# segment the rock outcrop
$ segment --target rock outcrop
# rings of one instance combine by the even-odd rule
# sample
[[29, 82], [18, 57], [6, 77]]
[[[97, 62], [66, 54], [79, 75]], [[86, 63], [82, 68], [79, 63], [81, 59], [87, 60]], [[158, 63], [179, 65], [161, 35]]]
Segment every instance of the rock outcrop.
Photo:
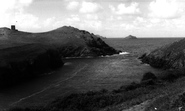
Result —
[[148, 54], [145, 54], [140, 57], [140, 58], [144, 64], [145, 63], [149, 64], [153, 67], [167, 69], [180, 69], [185, 68], [185, 39], [183, 39], [181, 40], [173, 43], [157, 49]]

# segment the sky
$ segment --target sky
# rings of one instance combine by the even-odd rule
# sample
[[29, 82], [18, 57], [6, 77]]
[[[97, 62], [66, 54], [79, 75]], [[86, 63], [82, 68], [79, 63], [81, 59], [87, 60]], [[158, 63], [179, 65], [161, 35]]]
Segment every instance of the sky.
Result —
[[133, 35], [139, 37], [185, 37], [185, 0], [0, 0], [0, 27], [10, 27], [10, 25], [15, 24], [17, 29], [19, 30], [31, 32], [43, 32], [48, 31], [64, 26], [72, 26], [84, 30], [86, 30], [92, 33], [101, 35], [107, 37], [124, 37], [129, 35]]

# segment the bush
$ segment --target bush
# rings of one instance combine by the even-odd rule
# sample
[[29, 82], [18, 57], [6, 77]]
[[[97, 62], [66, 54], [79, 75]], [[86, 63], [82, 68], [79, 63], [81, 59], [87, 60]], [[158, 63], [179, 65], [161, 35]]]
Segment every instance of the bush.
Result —
[[144, 74], [142, 80], [141, 79], [142, 82], [147, 81], [153, 80], [157, 80], [157, 77], [155, 76], [156, 75], [150, 72], [148, 72]]
[[140, 84], [133, 82], [124, 89], [127, 91], [134, 90], [140, 87]]
[[169, 82], [173, 82], [177, 79], [183, 76], [184, 76], [184, 70], [178, 69], [180, 70], [172, 70], [167, 72], [162, 78], [164, 80]]

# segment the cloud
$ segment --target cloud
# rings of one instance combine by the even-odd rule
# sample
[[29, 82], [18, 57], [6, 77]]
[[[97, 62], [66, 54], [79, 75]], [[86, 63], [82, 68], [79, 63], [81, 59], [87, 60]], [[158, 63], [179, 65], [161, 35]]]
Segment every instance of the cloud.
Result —
[[97, 31], [101, 30], [102, 26], [102, 22], [98, 20], [85, 20], [83, 24], [83, 25], [85, 28], [89, 28]]
[[[94, 14], [88, 14], [86, 15], [81, 16], [79, 15], [70, 15], [70, 17], [68, 17], [62, 20], [58, 20], [58, 21], [56, 20], [54, 21], [52, 26], [53, 28], [57, 28], [63, 26], [71, 26], [81, 29], [90, 31], [94, 32], [92, 31], [100, 31], [102, 28], [102, 21], [98, 19], [96, 15]], [[92, 18], [93, 15], [96, 17]]]
[[109, 4], [109, 9], [110, 7], [111, 11], [115, 12], [116, 10], [116, 8], [114, 6], [110, 5]]
[[5, 0], [1, 2], [0, 7], [0, 14], [9, 13], [13, 11], [14, 12], [23, 10], [23, 8], [30, 5], [33, 1], [34, 0]]
[[49, 26], [55, 22], [56, 18], [57, 17], [50, 17], [52, 18], [47, 18], [43, 23], [43, 24], [45, 27]]
[[39, 18], [31, 14], [25, 13], [20, 13], [15, 15], [15, 20], [17, 21], [16, 25], [20, 28], [25, 30], [29, 30], [31, 28], [36, 29], [41, 28], [38, 23], [39, 19], [38, 21]]
[[82, 13], [93, 13], [98, 12], [101, 8], [102, 7], [98, 4], [93, 2], [89, 2], [83, 1], [81, 5], [81, 7], [79, 11]]
[[122, 3], [120, 4], [115, 8], [114, 6], [110, 5], [109, 7], [112, 11], [113, 12], [119, 15], [126, 14], [136, 14], [140, 12], [139, 7], [138, 9], [139, 4], [135, 2], [134, 2], [129, 5], [131, 6], [126, 6], [126, 5]]
[[151, 11], [151, 14], [150, 12], [149, 16], [159, 18], [177, 18], [181, 16], [182, 9], [181, 11], [180, 6], [176, 1], [177, 0], [156, 0], [152, 2], [151, 2], [149, 6]]
[[86, 14], [85, 17], [86, 15], [86, 19], [93, 20], [98, 20], [99, 18], [97, 14]]
[[33, 2], [33, 0], [18, 0], [20, 4], [21, 4], [25, 6], [27, 6]]
[[79, 25], [81, 21], [80, 17], [77, 15], [70, 15], [70, 17], [68, 17], [62, 20], [55, 20], [52, 25], [52, 27], [57, 28], [63, 26], [75, 26], [73, 27], [79, 26]]
[[3, 0], [5, 1], [1, 2], [0, 7], [0, 16], [1, 14], [0, 21], [0, 27], [8, 27], [13, 24], [14, 24], [19, 28], [24, 30], [31, 29], [36, 29], [40, 27], [39, 24], [39, 18], [35, 16], [32, 14], [26, 12], [25, 9], [27, 7], [34, 2], [32, 1], [34, 0]]
[[71, 15], [71, 17], [66, 19], [68, 20], [66, 21], [73, 22], [79, 22], [80, 20], [80, 19], [78, 15]]
[[67, 9], [70, 10], [74, 10], [78, 8], [76, 7], [78, 7], [80, 3], [76, 1], [71, 1], [73, 2], [69, 2], [68, 6], [67, 4]]

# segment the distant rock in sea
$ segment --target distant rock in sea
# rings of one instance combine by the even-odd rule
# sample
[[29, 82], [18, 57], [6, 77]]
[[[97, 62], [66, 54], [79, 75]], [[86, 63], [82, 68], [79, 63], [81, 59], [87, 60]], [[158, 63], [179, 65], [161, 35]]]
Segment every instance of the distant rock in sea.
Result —
[[153, 67], [167, 69], [180, 69], [185, 68], [185, 39], [183, 39], [181, 40], [173, 43], [157, 49], [153, 51], [150, 53], [142, 55], [140, 58], [144, 64], [145, 63], [149, 64]]
[[128, 35], [130, 36], [125, 37], [125, 39], [137, 39], [137, 37], [132, 35]]

